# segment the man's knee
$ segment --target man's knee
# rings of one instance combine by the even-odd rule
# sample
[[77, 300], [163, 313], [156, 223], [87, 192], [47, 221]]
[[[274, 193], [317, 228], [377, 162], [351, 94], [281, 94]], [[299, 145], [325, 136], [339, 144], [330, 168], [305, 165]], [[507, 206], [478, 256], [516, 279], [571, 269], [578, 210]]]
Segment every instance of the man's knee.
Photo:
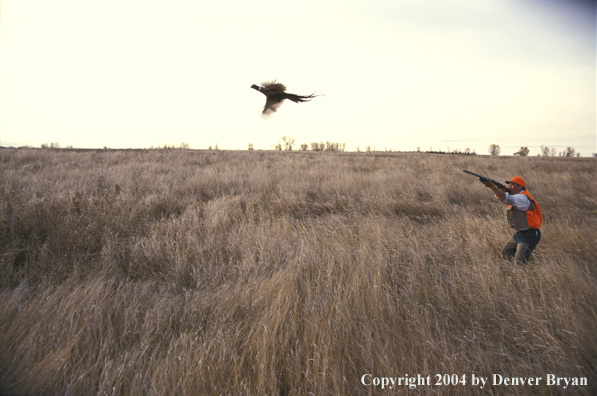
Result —
[[515, 254], [515, 249], [504, 247], [501, 252], [503, 259], [507, 260], [511, 260], [514, 256]]
[[514, 257], [516, 253], [517, 249], [517, 244], [512, 237], [503, 247], [501, 253], [503, 258], [507, 260], [512, 260]]
[[515, 257], [515, 261], [518, 263], [526, 263], [530, 257], [532, 250], [529, 249], [529, 244], [527, 243], [519, 243], [517, 246]]

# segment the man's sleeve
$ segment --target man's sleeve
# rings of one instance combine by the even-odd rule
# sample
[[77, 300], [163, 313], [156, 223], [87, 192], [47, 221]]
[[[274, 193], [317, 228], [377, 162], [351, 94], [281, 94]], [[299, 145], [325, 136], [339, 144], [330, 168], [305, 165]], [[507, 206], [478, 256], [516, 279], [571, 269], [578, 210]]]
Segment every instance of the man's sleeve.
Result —
[[525, 211], [529, 209], [531, 203], [530, 199], [526, 196], [522, 194], [511, 195], [508, 193], [506, 193], [506, 198], [504, 202], [508, 205], [511, 205], [515, 207], [520, 210]]

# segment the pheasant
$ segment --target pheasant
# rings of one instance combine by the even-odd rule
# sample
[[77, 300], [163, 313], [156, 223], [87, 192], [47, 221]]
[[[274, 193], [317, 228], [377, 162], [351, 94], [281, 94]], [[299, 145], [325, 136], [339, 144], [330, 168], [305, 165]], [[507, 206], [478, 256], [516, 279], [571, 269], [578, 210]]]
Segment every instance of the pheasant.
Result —
[[281, 106], [285, 99], [288, 99], [296, 103], [307, 102], [318, 95], [313, 94], [305, 96], [297, 95], [285, 92], [287, 86], [275, 81], [262, 83], [263, 86], [259, 86], [254, 84], [250, 87], [260, 92], [266, 96], [266, 103], [263, 109], [261, 117], [264, 118], [269, 118]]

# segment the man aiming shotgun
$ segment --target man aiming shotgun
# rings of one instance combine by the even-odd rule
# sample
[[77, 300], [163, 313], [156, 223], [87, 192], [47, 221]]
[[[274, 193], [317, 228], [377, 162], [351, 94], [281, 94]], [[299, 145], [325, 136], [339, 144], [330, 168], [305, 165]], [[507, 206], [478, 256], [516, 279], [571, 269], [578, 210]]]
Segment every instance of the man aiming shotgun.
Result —
[[501, 251], [503, 258], [515, 261], [521, 263], [526, 263], [539, 242], [541, 238], [540, 228], [543, 220], [540, 206], [526, 189], [526, 183], [524, 179], [516, 175], [509, 181], [504, 182], [509, 184], [509, 188], [494, 180], [464, 170], [464, 172], [477, 176], [484, 185], [492, 190], [496, 197], [507, 205], [506, 215], [509, 226], [517, 231], [506, 243]]

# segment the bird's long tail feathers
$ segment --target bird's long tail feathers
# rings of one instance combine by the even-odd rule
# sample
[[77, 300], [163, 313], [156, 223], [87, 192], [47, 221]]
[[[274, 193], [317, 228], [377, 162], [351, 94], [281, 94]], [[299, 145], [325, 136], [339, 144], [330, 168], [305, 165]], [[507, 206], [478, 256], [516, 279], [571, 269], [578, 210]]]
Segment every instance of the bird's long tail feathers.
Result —
[[286, 93], [285, 95], [287, 99], [288, 99], [296, 103], [307, 102], [311, 100], [311, 99], [321, 95], [317, 95], [313, 94], [305, 96], [297, 95], [289, 93]]

